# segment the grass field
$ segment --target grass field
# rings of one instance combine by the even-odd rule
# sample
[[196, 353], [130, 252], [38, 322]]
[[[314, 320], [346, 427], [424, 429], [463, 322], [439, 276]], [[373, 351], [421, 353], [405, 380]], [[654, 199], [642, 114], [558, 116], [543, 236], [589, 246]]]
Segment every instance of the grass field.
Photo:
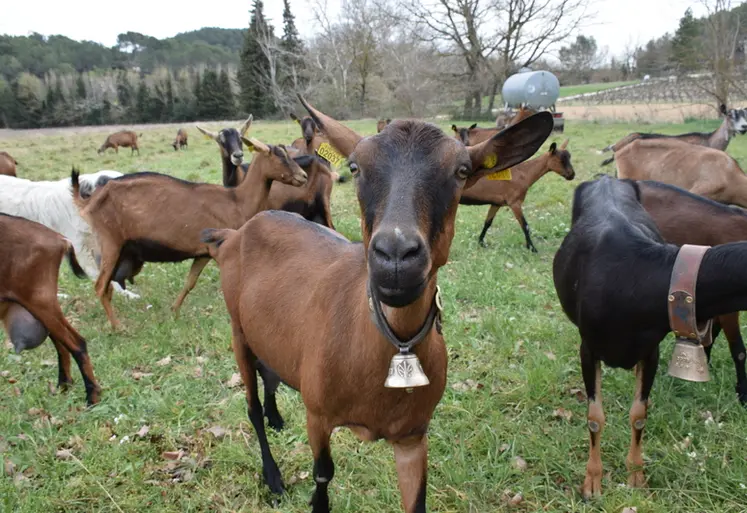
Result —
[[[747, 508], [747, 411], [735, 400], [733, 364], [723, 337], [716, 342], [710, 383], [689, 383], [668, 377], [665, 370], [674, 340], [662, 343], [662, 363], [654, 388], [643, 446], [650, 489], [628, 490], [624, 459], [630, 439], [628, 416], [635, 380], [630, 372], [605, 369], [603, 385], [607, 425], [603, 435], [604, 491], [602, 498], [584, 504], [577, 490], [584, 477], [588, 440], [578, 354], [578, 333], [561, 311], [552, 283], [551, 260], [569, 226], [572, 189], [599, 172], [597, 150], [637, 128], [633, 125], [566, 123], [577, 179], [571, 183], [551, 173], [529, 192], [524, 211], [540, 253], [533, 254], [524, 249], [522, 232], [509, 211], [500, 211], [487, 237], [487, 250], [476, 244], [487, 207], [460, 207], [450, 262], [439, 274], [445, 301], [444, 330], [450, 355], [448, 387], [431, 423], [428, 492], [429, 512], [616, 512], [635, 505], [640, 513], [699, 512], [744, 512]], [[306, 512], [313, 487], [311, 454], [306, 443], [305, 416], [299, 395], [283, 387], [278, 404], [286, 419], [286, 430], [268, 435], [289, 491], [275, 509], [260, 478], [260, 452], [247, 416], [243, 390], [230, 381], [237, 370], [230, 348], [230, 329], [215, 264], [209, 265], [183, 307], [180, 320], [174, 319], [169, 307], [182, 286], [190, 263], [147, 265], [133, 288], [143, 299], [129, 301], [116, 295], [113, 303], [126, 329], [120, 333], [111, 332], [90, 281], [76, 279], [64, 264], [60, 289], [70, 297], [61, 301], [66, 316], [88, 340], [91, 357], [103, 391], [101, 404], [86, 410], [80, 375], [74, 370], [75, 385], [67, 395], [54, 393], [57, 359], [51, 342], [18, 356], [2, 345], [0, 352], [0, 452], [6, 473], [0, 479], [0, 512], [134, 512]], [[141, 156], [130, 157], [128, 150], [96, 156], [104, 133], [27, 135], [0, 140], [0, 149], [8, 151], [20, 161], [19, 175], [37, 180], [67, 177], [74, 163], [87, 173], [102, 169], [158, 171], [191, 180], [221, 182], [217, 146], [189, 126], [190, 150], [176, 154], [169, 145], [177, 128], [144, 129]], [[362, 444], [348, 430], [339, 430], [331, 441], [337, 471], [329, 489], [334, 512], [401, 511], [391, 448], [386, 443]], [[334, 186], [332, 212], [338, 230], [353, 241], [360, 238], [358, 210], [351, 182]], [[296, 124], [256, 122], [251, 134], [269, 143], [290, 142], [299, 132]], [[715, 123], [645, 127], [672, 133], [711, 128]], [[728, 152], [747, 163], [747, 138], [736, 138]], [[364, 134], [376, 131], [373, 121], [349, 123]], [[185, 452], [179, 461], [166, 460], [163, 452]], [[563, 141], [554, 134], [544, 146]], [[517, 505], [506, 504], [518, 493]]]
[[564, 86], [560, 88], [560, 97], [565, 97], [580, 94], [595, 92], [601, 91], [627, 85], [638, 83], [640, 81], [620, 81], [618, 82], [611, 82], [601, 83], [585, 84], [569, 86]]

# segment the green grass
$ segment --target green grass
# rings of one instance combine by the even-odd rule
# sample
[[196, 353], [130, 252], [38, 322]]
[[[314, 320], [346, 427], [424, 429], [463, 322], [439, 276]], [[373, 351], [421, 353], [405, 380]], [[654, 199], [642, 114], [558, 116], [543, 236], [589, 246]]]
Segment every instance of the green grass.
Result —
[[[578, 333], [560, 309], [550, 275], [553, 255], [569, 227], [571, 193], [577, 184], [599, 172], [597, 150], [638, 127], [574, 123], [565, 126], [578, 179], [570, 183], [551, 173], [529, 191], [524, 211], [540, 254], [524, 250], [522, 232], [508, 209], [500, 210], [483, 250], [476, 242], [487, 207], [460, 207], [449, 264], [439, 273], [445, 301], [445, 335], [450, 354], [448, 387], [431, 423], [428, 487], [429, 511], [452, 512], [537, 511], [558, 512], [620, 512], [625, 506], [637, 506], [640, 513], [699, 512], [743, 512], [747, 503], [747, 412], [735, 400], [733, 366], [723, 337], [716, 342], [710, 383], [688, 383], [665, 375], [673, 340], [665, 340], [644, 441], [648, 490], [627, 490], [624, 461], [630, 436], [627, 413], [634, 393], [634, 377], [627, 371], [605, 369], [603, 385], [607, 425], [603, 435], [604, 495], [585, 505], [578, 492], [587, 459], [586, 405], [574, 395], [583, 388], [578, 359]], [[134, 287], [143, 299], [128, 301], [115, 295], [114, 304], [126, 331], [112, 334], [89, 281], [75, 280], [65, 264], [60, 289], [71, 296], [61, 301], [65, 314], [88, 340], [91, 357], [103, 391], [101, 404], [86, 410], [80, 377], [67, 395], [49, 392], [57, 377], [55, 352], [51, 343], [17, 356], [0, 347], [0, 406], [0, 452], [6, 466], [14, 465], [16, 477], [0, 476], [0, 511], [167, 512], [225, 511], [258, 512], [306, 512], [313, 487], [301, 397], [284, 387], [279, 394], [279, 406], [287, 421], [286, 431], [270, 434], [270, 442], [286, 482], [293, 485], [275, 510], [260, 479], [260, 453], [248, 419], [242, 390], [226, 384], [237, 369], [230, 348], [230, 331], [215, 264], [209, 265], [176, 320], [168, 309], [182, 286], [189, 264], [147, 264]], [[221, 181], [217, 147], [190, 128], [190, 150], [176, 153], [169, 146], [176, 129], [143, 130], [142, 156], [95, 154], [104, 134], [25, 136], [0, 141], [0, 146], [21, 161], [19, 175], [36, 179], [64, 178], [74, 163], [87, 173], [102, 169], [160, 171], [191, 180]], [[386, 443], [363, 444], [343, 429], [332, 440], [336, 474], [329, 489], [334, 512], [401, 511], [391, 448]], [[336, 227], [349, 239], [360, 240], [358, 210], [351, 182], [334, 187], [332, 206]], [[256, 122], [252, 134], [268, 142], [288, 142], [299, 134], [296, 124]], [[747, 138], [737, 138], [728, 149], [733, 156], [747, 158]], [[163, 451], [189, 452], [177, 465], [162, 458]], [[522, 504], [508, 508], [504, 494], [523, 494]], [[647, 126], [672, 133], [691, 130], [692, 126]], [[374, 133], [374, 123], [352, 122], [363, 133]], [[221, 440], [206, 430], [215, 425], [227, 429]], [[523, 473], [511, 464], [517, 455], [528, 463]], [[693, 443], [686, 452], [674, 448], [689, 435]], [[56, 451], [70, 449], [75, 458], [59, 459]], [[709, 410], [717, 423], [705, 424], [702, 414]], [[151, 429], [143, 439], [135, 435], [146, 424]], [[559, 407], [570, 413], [570, 420], [554, 414]], [[137, 381], [132, 371], [147, 373]], [[169, 355], [169, 365], [156, 364]]]
[[638, 83], [640, 81], [627, 81], [613, 82], [599, 83], [564, 86], [560, 88], [560, 97], [565, 97], [579, 94], [595, 92], [601, 91], [627, 85]]

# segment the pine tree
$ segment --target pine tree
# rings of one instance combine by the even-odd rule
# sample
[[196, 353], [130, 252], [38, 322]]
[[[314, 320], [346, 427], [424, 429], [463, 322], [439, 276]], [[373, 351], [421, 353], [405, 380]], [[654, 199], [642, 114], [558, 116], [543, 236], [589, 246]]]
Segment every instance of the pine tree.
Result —
[[280, 45], [284, 53], [281, 61], [283, 75], [281, 79], [281, 84], [287, 88], [297, 88], [302, 85], [301, 77], [304, 63], [303, 59], [304, 47], [298, 31], [295, 25], [295, 19], [292, 13], [289, 0], [283, 0], [284, 4], [283, 17], [283, 34]]
[[274, 39], [273, 28], [268, 24], [263, 12], [263, 4], [261, 0], [254, 0], [254, 6], [252, 12], [250, 26], [245, 36], [244, 46], [242, 50], [239, 70], [237, 78], [241, 89], [240, 98], [241, 108], [247, 113], [253, 114], [255, 118], [264, 117], [273, 113], [276, 109], [273, 102], [267, 82], [270, 64], [260, 45], [259, 39]]
[[700, 28], [698, 22], [694, 17], [691, 9], [688, 8], [683, 16], [680, 20], [679, 26], [672, 40], [672, 49], [673, 59], [681, 71], [688, 72], [697, 70], [699, 66], [698, 59], [698, 55], [703, 54], [700, 47]]
[[218, 86], [220, 102], [220, 119], [229, 119], [235, 116], [235, 100], [230, 81], [230, 78], [226, 69], [222, 69], [220, 75], [219, 74]]
[[152, 120], [151, 119], [149, 109], [151, 105], [150, 92], [148, 87], [144, 79], [142, 79], [138, 87], [135, 106], [136, 121], [146, 123]]
[[81, 100], [85, 100], [87, 95], [85, 83], [82, 72], [78, 76], [76, 83], [76, 93], [77, 99]]

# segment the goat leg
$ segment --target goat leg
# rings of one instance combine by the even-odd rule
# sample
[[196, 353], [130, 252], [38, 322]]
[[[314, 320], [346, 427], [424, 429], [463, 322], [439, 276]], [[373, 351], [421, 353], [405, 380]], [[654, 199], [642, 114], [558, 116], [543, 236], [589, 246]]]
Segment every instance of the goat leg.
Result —
[[330, 452], [330, 438], [332, 430], [322, 418], [315, 416], [307, 411], [307, 432], [314, 459], [313, 475], [316, 485], [310, 504], [312, 505], [312, 513], [329, 513], [330, 510], [328, 492], [328, 488], [329, 482], [334, 478], [334, 464]]
[[70, 353], [64, 345], [56, 340], [52, 339], [56, 350], [58, 354], [58, 388], [61, 390], [66, 391], [73, 382], [70, 369]]
[[180, 309], [183, 302], [190, 291], [194, 288], [199, 277], [202, 272], [211, 259], [208, 255], [202, 257], [198, 257], [194, 259], [192, 264], [184, 287], [177, 298], [172, 307], [175, 315], [178, 319]]
[[395, 460], [398, 477], [398, 483], [401, 494], [402, 502], [405, 513], [426, 513], [427, 462], [428, 452], [427, 435], [424, 434], [393, 442]]
[[494, 218], [500, 207], [496, 205], [491, 205], [485, 220], [484, 225], [479, 237], [478, 241], [481, 247], [486, 247], [484, 239], [488, 230], [491, 226], [493, 222]]
[[740, 332], [739, 323], [739, 312], [718, 317], [718, 319], [728, 341], [732, 358], [735, 366], [736, 374], [736, 390], [739, 400], [743, 405], [747, 405], [747, 375], [745, 371], [745, 364], [746, 352], [744, 343]]
[[240, 327], [232, 319], [232, 345], [241, 376], [244, 383], [248, 410], [248, 416], [254, 428], [261, 450], [263, 470], [263, 477], [271, 492], [279, 495], [284, 493], [284, 486], [280, 471], [270, 449], [265, 430], [263, 412], [258, 393], [257, 375], [255, 371], [256, 357], [249, 348]]
[[264, 413], [270, 427], [277, 431], [281, 431], [284, 426], [284, 421], [277, 407], [276, 394], [277, 389], [281, 381], [278, 375], [268, 367], [260, 360], [256, 360], [256, 367], [262, 379], [264, 386]]
[[104, 309], [112, 328], [116, 330], [120, 327], [120, 323], [116, 318], [111, 305], [111, 299], [113, 292], [113, 288], [110, 282], [114, 274], [115, 268], [119, 258], [120, 253], [120, 249], [113, 245], [104, 244], [101, 240], [102, 250], [101, 265], [99, 274], [95, 283], [95, 289]]
[[100, 389], [95, 378], [92, 365], [88, 354], [86, 341], [68, 322], [64, 317], [59, 305], [55, 301], [47, 306], [31, 313], [47, 328], [56, 347], [61, 344], [71, 353], [77, 364], [82, 376], [86, 392], [86, 400], [89, 405], [98, 404]]
[[628, 487], [639, 488], [646, 486], [645, 478], [643, 470], [642, 447], [642, 437], [647, 417], [648, 401], [654, 380], [659, 361], [658, 345], [648, 358], [638, 363], [635, 368], [636, 380], [636, 389], [633, 403], [630, 410], [630, 420], [632, 432], [631, 437], [631, 442], [628, 455], [626, 459], [626, 465], [629, 472]]
[[587, 464], [585, 480], [582, 489], [583, 497], [587, 499], [601, 494], [602, 464], [600, 447], [602, 430], [605, 424], [605, 417], [602, 405], [601, 382], [601, 362], [594, 359], [586, 345], [582, 341], [581, 350], [581, 360], [582, 372], [588, 400], [587, 424], [590, 438], [589, 457]]
[[510, 207], [520, 225], [525, 236], [527, 249], [531, 250], [532, 252], [537, 253], [537, 250], [533, 243], [531, 239], [530, 229], [528, 224], [524, 216], [521, 203], [516, 203]]

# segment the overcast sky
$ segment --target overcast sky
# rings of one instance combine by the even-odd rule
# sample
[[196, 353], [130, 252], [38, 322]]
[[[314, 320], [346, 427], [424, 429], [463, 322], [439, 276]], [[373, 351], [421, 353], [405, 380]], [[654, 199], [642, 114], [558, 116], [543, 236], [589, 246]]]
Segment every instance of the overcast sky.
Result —
[[[242, 28], [248, 26], [251, 0], [222, 0], [218, 2], [192, 2], [169, 0], [127, 0], [121, 3], [110, 4], [101, 0], [7, 0], [0, 16], [0, 34], [25, 35], [35, 31], [45, 35], [61, 34], [77, 40], [86, 39], [113, 46], [119, 33], [133, 31], [161, 38], [207, 26], [230, 28]], [[611, 55], [620, 55], [629, 43], [643, 45], [650, 39], [675, 30], [686, 8], [690, 5], [697, 16], [705, 13], [699, 0], [591, 0], [593, 10], [598, 13], [594, 24], [584, 29], [581, 33], [594, 36], [600, 48], [607, 46]], [[315, 33], [310, 0], [290, 0], [301, 36], [307, 37]], [[282, 0], [265, 0], [265, 12], [279, 30], [282, 25]], [[327, 0], [332, 12], [339, 8], [340, 0]]]

